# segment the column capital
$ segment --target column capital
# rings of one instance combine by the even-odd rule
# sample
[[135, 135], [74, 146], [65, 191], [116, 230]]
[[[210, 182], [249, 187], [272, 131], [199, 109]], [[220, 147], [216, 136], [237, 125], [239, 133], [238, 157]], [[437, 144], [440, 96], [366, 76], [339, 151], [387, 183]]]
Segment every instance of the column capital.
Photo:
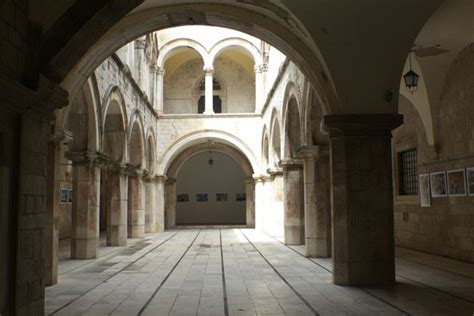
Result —
[[270, 176], [275, 177], [273, 176], [283, 175], [283, 171], [281, 167], [273, 167], [275, 168], [271, 168], [267, 169], [267, 172]]
[[301, 147], [298, 151], [298, 154], [304, 159], [314, 159], [318, 157], [325, 156], [329, 156], [329, 146], [327, 145], [316, 145], [312, 146], [305, 146]]
[[399, 126], [403, 123], [403, 115], [392, 113], [385, 114], [354, 114], [332, 115], [325, 115], [323, 119], [323, 124], [324, 130], [328, 132], [330, 138], [345, 136], [391, 136], [391, 131]]
[[206, 76], [212, 76], [214, 73], [214, 68], [210, 66], [205, 66], [203, 67], [203, 71], [204, 71]]
[[299, 169], [303, 168], [303, 163], [301, 159], [283, 159], [279, 162], [279, 166], [284, 169]]
[[144, 170], [139, 168], [135, 166], [129, 165], [127, 163], [127, 170], [129, 177], [136, 178], [145, 178], [146, 176], [146, 174]]
[[161, 76], [165, 76], [164, 75], [166, 71], [164, 67], [161, 67], [157, 65], [153, 65], [155, 66], [153, 67], [155, 72], [159, 75]]
[[176, 183], [176, 178], [166, 178], [165, 184], [167, 185], [171, 185]]
[[145, 49], [146, 45], [146, 40], [144, 39], [137, 39], [134, 41], [134, 45], [135, 49]]
[[77, 151], [69, 151], [65, 153], [66, 158], [70, 160], [76, 165], [85, 165], [90, 164], [96, 166], [100, 166], [106, 164], [108, 161], [108, 156], [104, 154], [99, 152]]

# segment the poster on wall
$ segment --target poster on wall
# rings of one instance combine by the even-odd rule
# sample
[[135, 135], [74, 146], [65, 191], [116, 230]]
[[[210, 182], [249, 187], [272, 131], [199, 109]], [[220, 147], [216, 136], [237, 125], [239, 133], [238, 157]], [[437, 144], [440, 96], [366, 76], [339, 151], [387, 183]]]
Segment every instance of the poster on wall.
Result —
[[208, 200], [208, 194], [206, 193], [199, 193], [201, 194], [196, 194], [196, 201], [199, 202], [207, 202]]
[[420, 202], [422, 207], [430, 207], [431, 205], [430, 192], [430, 187], [429, 174], [420, 174], [419, 178], [420, 192]]
[[468, 192], [469, 196], [474, 196], [474, 167], [470, 168], [467, 168], [466, 170], [467, 184], [468, 188]]
[[60, 191], [60, 202], [63, 203], [67, 203], [68, 201], [69, 190], [66, 188], [61, 188]]
[[221, 202], [229, 201], [228, 200], [228, 194], [226, 193], [217, 193], [216, 196], [216, 201]]
[[430, 173], [431, 194], [433, 198], [442, 197], [446, 197], [447, 195], [446, 175], [446, 171], [444, 171], [440, 172]]
[[459, 169], [457, 170], [451, 170], [447, 172], [448, 192], [449, 196], [451, 197], [461, 196], [465, 196], [467, 195], [466, 184], [466, 179], [465, 170], [463, 169]]
[[236, 196], [236, 201], [246, 201], [246, 193], [237, 193]]
[[177, 197], [177, 202], [181, 202], [179, 203], [185, 202], [189, 202], [189, 195], [187, 194], [178, 194]]

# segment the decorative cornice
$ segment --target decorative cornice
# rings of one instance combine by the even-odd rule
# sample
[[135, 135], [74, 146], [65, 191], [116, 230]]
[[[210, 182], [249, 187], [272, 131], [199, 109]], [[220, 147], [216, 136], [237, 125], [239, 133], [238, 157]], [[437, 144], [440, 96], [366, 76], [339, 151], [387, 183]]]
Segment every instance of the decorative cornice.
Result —
[[319, 157], [325, 156], [329, 156], [329, 147], [326, 145], [316, 145], [314, 146], [305, 146], [301, 147], [298, 151], [298, 155], [299, 155], [304, 159], [313, 159]]

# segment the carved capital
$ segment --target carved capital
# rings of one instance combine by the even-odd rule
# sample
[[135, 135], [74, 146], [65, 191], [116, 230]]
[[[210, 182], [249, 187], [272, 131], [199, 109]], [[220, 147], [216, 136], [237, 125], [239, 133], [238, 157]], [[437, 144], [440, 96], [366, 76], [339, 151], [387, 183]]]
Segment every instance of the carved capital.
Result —
[[304, 160], [309, 159], [316, 159], [319, 157], [324, 157], [329, 156], [329, 149], [327, 145], [318, 145], [314, 146], [305, 146], [301, 147], [298, 151], [298, 155], [300, 155]]
[[204, 70], [206, 76], [212, 76], [214, 73], [214, 68], [209, 66], [204, 66], [203, 70]]
[[284, 159], [279, 162], [279, 166], [283, 169], [302, 169], [303, 167], [303, 163], [301, 159]]
[[135, 49], [145, 49], [146, 45], [146, 40], [144, 39], [137, 39], [134, 41], [134, 45]]

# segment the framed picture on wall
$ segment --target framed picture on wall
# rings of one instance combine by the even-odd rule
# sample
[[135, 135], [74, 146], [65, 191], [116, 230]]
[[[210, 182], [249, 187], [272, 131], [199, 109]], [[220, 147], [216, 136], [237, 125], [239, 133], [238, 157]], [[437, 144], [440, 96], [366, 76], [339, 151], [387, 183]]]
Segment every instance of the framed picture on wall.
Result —
[[224, 202], [228, 201], [228, 194], [226, 193], [217, 193], [216, 196], [216, 201], [220, 202]]
[[246, 201], [246, 193], [237, 193], [236, 196], [236, 201]]
[[419, 178], [420, 202], [422, 207], [430, 207], [431, 205], [430, 191], [430, 187], [429, 174], [421, 174], [420, 173]]
[[207, 202], [208, 200], [208, 194], [206, 193], [199, 193], [201, 194], [196, 194], [196, 201], [199, 202]]
[[469, 196], [474, 196], [474, 167], [472, 167], [466, 169], [466, 173], [468, 192]]
[[430, 174], [431, 194], [433, 198], [442, 197], [446, 197], [447, 195], [446, 174], [445, 170], [441, 172], [437, 172], [431, 173]]
[[63, 203], [68, 203], [68, 198], [69, 192], [68, 194], [69, 190], [66, 188], [61, 188], [60, 191], [60, 202]]
[[177, 197], [177, 202], [181, 203], [185, 202], [189, 202], [189, 195], [187, 194], [178, 194]]
[[466, 183], [466, 177], [465, 170], [463, 169], [459, 169], [457, 170], [451, 170], [447, 172], [448, 192], [449, 196], [451, 197], [462, 196], [466, 196], [467, 194]]
[[68, 191], [68, 202], [71, 203], [72, 203], [73, 199], [73, 191], [74, 190], [70, 189]]

